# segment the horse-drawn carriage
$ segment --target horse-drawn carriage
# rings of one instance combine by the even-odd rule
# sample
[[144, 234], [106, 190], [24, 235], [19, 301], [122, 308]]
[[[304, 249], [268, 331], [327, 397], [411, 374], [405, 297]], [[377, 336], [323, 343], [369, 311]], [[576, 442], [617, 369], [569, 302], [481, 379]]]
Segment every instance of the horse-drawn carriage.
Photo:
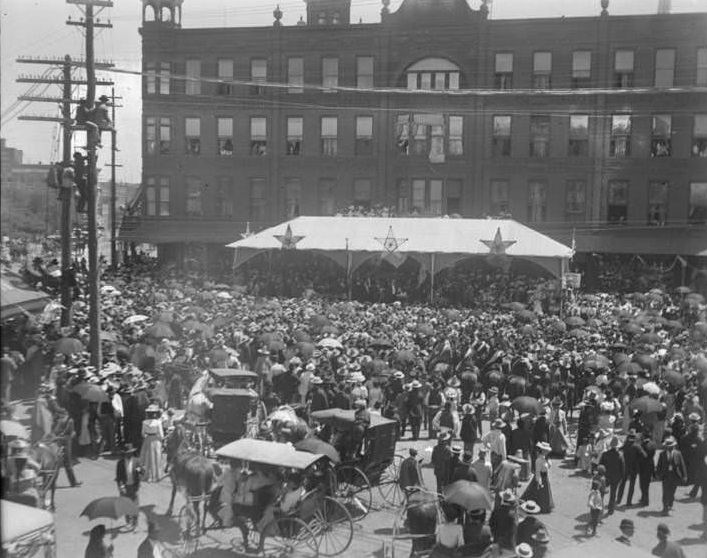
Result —
[[[397, 508], [403, 500], [403, 494], [398, 482], [399, 467], [404, 457], [395, 453], [396, 440], [396, 422], [377, 415], [371, 415], [369, 425], [365, 428], [360, 444], [353, 443], [352, 438], [354, 430], [357, 426], [355, 411], [333, 408], [311, 413], [311, 421], [322, 426], [320, 437], [334, 446], [341, 455], [341, 463], [335, 467], [337, 483], [336, 493], [338, 497], [353, 504], [350, 508], [353, 518], [358, 519], [366, 516], [372, 508], [372, 486], [377, 487], [382, 498], [388, 504]], [[358, 449], [351, 451], [358, 444]]]
[[183, 535], [196, 541], [201, 533], [198, 514], [193, 511], [201, 501], [207, 501], [207, 511], [215, 518], [211, 528], [236, 526], [241, 532], [241, 539], [233, 538], [230, 543], [246, 552], [262, 556], [335, 556], [347, 550], [353, 538], [353, 522], [345, 506], [333, 497], [330, 489], [328, 456], [297, 450], [292, 445], [256, 439], [240, 439], [219, 449], [216, 454], [224, 464], [221, 486], [211, 493], [193, 496], [180, 512], [179, 521]]

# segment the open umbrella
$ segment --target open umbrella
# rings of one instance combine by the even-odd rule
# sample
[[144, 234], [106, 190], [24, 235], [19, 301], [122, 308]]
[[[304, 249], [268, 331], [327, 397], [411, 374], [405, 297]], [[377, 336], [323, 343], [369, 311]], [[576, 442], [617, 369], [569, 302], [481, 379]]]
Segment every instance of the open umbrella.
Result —
[[656, 395], [660, 394], [661, 389], [660, 388], [656, 383], [651, 381], [652, 382], [646, 382], [642, 387], [643, 391], [644, 391], [649, 394]]
[[434, 329], [432, 325], [427, 323], [422, 323], [417, 325], [417, 332], [421, 335], [426, 336], [430, 336], [434, 334]]
[[54, 352], [66, 355], [70, 355], [84, 351], [84, 346], [82, 342], [77, 339], [68, 337], [64, 337], [58, 340], [57, 340], [54, 346]]
[[309, 437], [311, 438], [306, 438], [300, 441], [295, 444], [295, 449], [314, 454], [322, 454], [328, 457], [332, 463], [337, 464], [340, 462], [340, 456], [338, 451], [331, 445], [316, 437]]
[[511, 406], [515, 409], [520, 413], [532, 413], [537, 414], [540, 410], [540, 404], [538, 400], [534, 397], [528, 396], [519, 396], [514, 399]]
[[114, 332], [101, 331], [100, 333], [100, 337], [101, 341], [103, 341], [113, 343], [117, 342], [117, 338]]
[[443, 496], [447, 502], [458, 505], [468, 511], [481, 509], [492, 510], [492, 502], [488, 492], [480, 483], [463, 480], [458, 480], [447, 486], [444, 490]]
[[166, 323], [161, 322], [157, 322], [145, 330], [145, 333], [150, 336], [157, 338], [174, 338], [175, 335], [171, 327]]
[[343, 347], [341, 343], [337, 338], [328, 337], [323, 339], [318, 342], [318, 346], [325, 348], [333, 348], [342, 349]]
[[656, 359], [650, 355], [644, 354], [635, 355], [633, 360], [641, 366], [645, 370], [654, 371], [658, 368], [658, 363]]
[[123, 321], [123, 325], [126, 326], [132, 325], [134, 324], [143, 322], [149, 320], [149, 317], [141, 314], [136, 314], [127, 318]]
[[515, 314], [516, 318], [520, 321], [529, 322], [533, 322], [537, 321], [537, 315], [533, 312], [529, 310], [521, 310]]
[[397, 351], [396, 362], [401, 363], [411, 363], [415, 361], [415, 356], [412, 351], [408, 350]]
[[637, 342], [645, 344], [653, 344], [660, 343], [662, 340], [658, 334], [654, 332], [649, 332], [641, 335], [637, 338]]
[[566, 319], [565, 320], [566, 325], [573, 328], [576, 328], [584, 326], [586, 324], [585, 320], [578, 316], [571, 316]]
[[145, 344], [137, 344], [132, 348], [130, 359], [132, 364], [140, 368], [144, 366], [146, 359], [150, 358], [154, 358], [156, 355], [154, 348], [152, 346]]
[[321, 332], [324, 334], [328, 334], [337, 335], [339, 334], [339, 329], [334, 326], [330, 324], [329, 324], [327, 325], [326, 325], [321, 328]]
[[684, 295], [688, 294], [692, 292], [692, 290], [690, 287], [684, 286], [678, 286], [676, 290], [679, 294]]
[[85, 509], [81, 512], [80, 516], [86, 516], [91, 520], [98, 518], [105, 518], [118, 519], [126, 515], [137, 516], [139, 513], [139, 508], [133, 501], [125, 497], [120, 496], [118, 497], [104, 497], [94, 500], [87, 505]]
[[315, 349], [315, 345], [310, 342], [302, 341], [297, 343], [297, 347], [300, 353], [303, 358], [307, 359], [311, 358]]
[[630, 407], [633, 410], [638, 410], [645, 415], [646, 414], [657, 413], [662, 411], [662, 406], [659, 401], [648, 396], [643, 396], [638, 398], [631, 402]]
[[453, 321], [460, 321], [461, 319], [461, 314], [458, 310], [454, 309], [449, 309], [444, 311], [444, 314], [448, 320]]
[[573, 329], [567, 334], [571, 337], [578, 338], [576, 339], [581, 339], [589, 337], [591, 334], [587, 331], [583, 329]]
[[696, 293], [689, 293], [685, 298], [685, 299], [688, 303], [696, 305], [705, 303], [705, 298], [702, 294]]
[[513, 302], [502, 304], [501, 306], [505, 309], [509, 310], [513, 312], [518, 312], [526, 309], [527, 307], [526, 305], [520, 302], [514, 301]]
[[669, 370], [664, 374], [663, 379], [673, 388], [679, 388], [685, 385], [685, 377], [677, 371], [673, 370]]
[[25, 439], [29, 438], [27, 430], [23, 425], [16, 421], [2, 419], [4, 420], [0, 420], [0, 431], [4, 436], [9, 437], [15, 437]]
[[631, 362], [627, 360], [621, 362], [616, 366], [616, 370], [618, 373], [633, 374], [637, 374], [643, 369], [641, 365], [635, 362]]
[[392, 343], [388, 339], [381, 337], [379, 337], [371, 342], [371, 346], [373, 347], [386, 348], [391, 348], [393, 347]]
[[583, 362], [583, 366], [588, 369], [603, 369], [608, 368], [610, 364], [610, 360], [606, 356], [599, 354], [594, 354], [586, 358]]
[[638, 323], [632, 322], [627, 322], [620, 327], [625, 332], [629, 334], [634, 335], [641, 333], [642, 329]]
[[286, 346], [284, 342], [279, 339], [276, 339], [276, 338], [271, 340], [268, 344], [268, 349], [271, 351], [277, 351], [284, 350]]
[[295, 330], [293, 333], [293, 338], [298, 342], [311, 342], [311, 337], [306, 331], [300, 330]]

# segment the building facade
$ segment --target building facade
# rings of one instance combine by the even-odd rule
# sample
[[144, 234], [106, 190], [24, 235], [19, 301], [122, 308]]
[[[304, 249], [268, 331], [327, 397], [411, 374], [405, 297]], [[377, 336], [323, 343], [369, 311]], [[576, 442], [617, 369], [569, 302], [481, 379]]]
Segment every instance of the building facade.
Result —
[[344, 208], [385, 206], [399, 215], [456, 215], [467, 217], [509, 215], [566, 243], [574, 239], [578, 252], [707, 255], [707, 13], [613, 16], [605, 9], [595, 17], [489, 20], [486, 4], [472, 10], [465, 0], [405, 0], [393, 14], [384, 0], [379, 24], [350, 23], [350, 0], [307, 0], [307, 21], [283, 27], [278, 9], [272, 27], [182, 29], [180, 0], [144, 0], [143, 47], [143, 194], [141, 214], [128, 228], [127, 240], [156, 243], [167, 254], [195, 242], [217, 245], [235, 240], [248, 225], [254, 231], [298, 215], [332, 215]]

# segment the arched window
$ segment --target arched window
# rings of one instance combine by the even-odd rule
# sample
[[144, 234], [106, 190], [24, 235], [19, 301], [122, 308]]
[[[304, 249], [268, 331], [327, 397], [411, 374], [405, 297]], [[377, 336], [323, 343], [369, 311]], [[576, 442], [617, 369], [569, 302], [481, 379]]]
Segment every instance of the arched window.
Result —
[[167, 6], [163, 6], [161, 9], [161, 21], [168, 22], [172, 21], [173, 16], [172, 15], [172, 8], [171, 8]]
[[407, 87], [410, 90], [457, 90], [460, 86], [460, 70], [458, 66], [449, 60], [442, 58], [427, 58], [419, 61], [408, 67], [406, 71]]
[[148, 4], [145, 6], [144, 21], [155, 21], [156, 19], [156, 12], [155, 8], [152, 4]]

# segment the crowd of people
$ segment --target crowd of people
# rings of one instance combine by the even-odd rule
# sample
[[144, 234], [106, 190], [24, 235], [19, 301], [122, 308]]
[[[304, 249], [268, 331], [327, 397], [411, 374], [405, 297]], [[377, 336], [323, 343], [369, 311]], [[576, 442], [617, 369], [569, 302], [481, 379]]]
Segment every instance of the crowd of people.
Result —
[[[322, 296], [324, 280], [300, 281], [307, 292], [286, 291], [287, 262], [276, 281], [267, 282], [265, 268], [247, 272], [240, 286], [227, 279], [163, 269], [155, 261], [142, 261], [103, 273], [101, 329], [103, 361], [99, 368], [89, 365], [87, 305], [79, 269], [72, 327], [58, 327], [58, 308], [50, 307], [40, 316], [23, 316], [3, 330], [3, 419], [12, 417], [12, 400], [27, 386], [39, 387], [32, 418], [32, 441], [53, 439], [63, 447], [62, 463], [72, 487], [80, 484], [73, 472], [74, 457], [96, 459], [104, 452], [133, 455], [142, 482], [153, 482], [165, 475], [161, 442], [172, 427], [173, 414], [189, 405], [192, 383], [206, 368], [243, 367], [258, 373], [261, 398], [269, 412], [283, 404], [298, 404], [306, 413], [331, 407], [350, 408], [358, 405], [397, 421], [400, 439], [437, 439], [431, 458], [439, 493], [459, 479], [478, 481], [494, 494], [495, 506], [490, 518], [468, 518], [478, 536], [488, 528], [493, 541], [524, 556], [540, 553], [548, 533], [538, 520], [535, 529], [519, 525], [519, 514], [551, 513], [555, 506], [552, 490], [554, 458], [570, 458], [589, 479], [587, 532], [595, 534], [600, 519], [633, 504], [636, 479], [640, 480], [638, 505], [649, 506], [648, 487], [656, 478], [663, 486], [659, 511], [669, 517], [679, 485], [689, 485], [689, 497], [701, 497], [707, 538], [707, 446], [704, 439], [707, 329], [704, 297], [685, 288], [670, 293], [659, 289], [629, 296], [613, 292], [573, 295], [560, 310], [557, 290], [546, 286], [549, 282], [506, 272], [476, 273], [457, 269], [440, 288], [455, 292], [464, 282], [468, 307], [416, 303], [384, 296], [365, 302]], [[33, 463], [26, 460], [23, 483], [3, 458], [5, 488], [32, 496]], [[3, 442], [4, 455], [27, 455], [27, 444]], [[454, 547], [453, 540], [441, 534], [438, 547]], [[461, 517], [450, 512], [447, 522], [461, 526]]]

